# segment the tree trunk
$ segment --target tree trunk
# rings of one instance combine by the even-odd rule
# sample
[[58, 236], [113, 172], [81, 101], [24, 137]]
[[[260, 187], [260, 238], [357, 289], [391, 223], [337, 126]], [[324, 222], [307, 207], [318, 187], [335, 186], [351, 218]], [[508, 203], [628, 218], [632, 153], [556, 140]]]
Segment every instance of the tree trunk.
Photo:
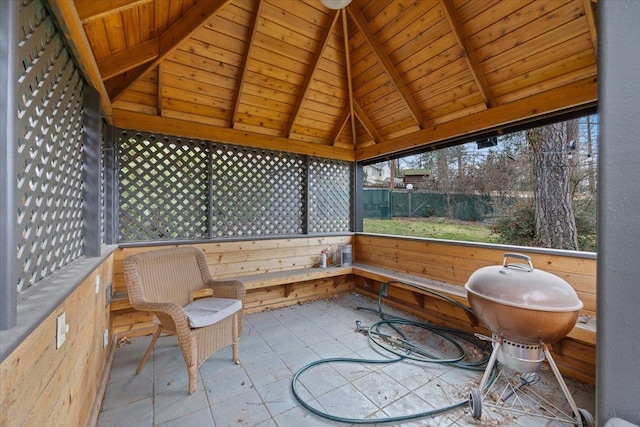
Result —
[[536, 245], [540, 247], [574, 250], [578, 250], [577, 232], [573, 210], [570, 187], [570, 170], [568, 154], [566, 126], [561, 122], [544, 127], [527, 130], [527, 139], [532, 149], [534, 172], [534, 190], [536, 213]]

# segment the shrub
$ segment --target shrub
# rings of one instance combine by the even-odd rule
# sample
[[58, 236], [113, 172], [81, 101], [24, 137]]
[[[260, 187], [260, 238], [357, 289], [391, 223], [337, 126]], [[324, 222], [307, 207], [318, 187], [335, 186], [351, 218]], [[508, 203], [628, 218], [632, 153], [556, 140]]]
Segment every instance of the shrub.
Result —
[[[491, 230], [499, 236], [498, 243], [523, 246], [535, 246], [535, 207], [532, 200], [518, 203], [499, 219], [496, 222]], [[578, 249], [582, 251], [597, 251], [596, 226], [596, 217], [595, 202], [593, 198], [574, 200], [574, 213], [578, 238]]]
[[509, 212], [501, 216], [492, 227], [492, 231], [499, 236], [498, 243], [523, 246], [534, 246], [535, 238], [535, 208], [532, 201], [523, 201], [510, 208]]

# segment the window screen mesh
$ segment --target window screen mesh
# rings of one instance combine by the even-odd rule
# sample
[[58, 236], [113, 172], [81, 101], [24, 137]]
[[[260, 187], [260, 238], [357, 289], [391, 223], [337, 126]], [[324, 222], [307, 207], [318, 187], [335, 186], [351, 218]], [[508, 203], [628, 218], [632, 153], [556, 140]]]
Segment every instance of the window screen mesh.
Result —
[[17, 92], [18, 100], [18, 122], [19, 136], [16, 147], [17, 159], [17, 254], [19, 269], [17, 288], [21, 291], [73, 261], [82, 255], [82, 112], [83, 80], [54, 25], [53, 20], [40, 0], [35, 0], [21, 4], [19, 15], [20, 27], [18, 55], [19, 59]]

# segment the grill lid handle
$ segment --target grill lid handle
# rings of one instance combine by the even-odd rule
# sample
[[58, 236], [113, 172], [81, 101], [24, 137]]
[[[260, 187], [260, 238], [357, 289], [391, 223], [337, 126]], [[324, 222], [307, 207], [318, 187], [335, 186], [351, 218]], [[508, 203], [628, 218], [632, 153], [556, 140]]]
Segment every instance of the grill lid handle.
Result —
[[[503, 261], [503, 267], [508, 268], [514, 268], [529, 272], [533, 272], [534, 268], [530, 257], [526, 255], [517, 253], [505, 253]], [[521, 263], [507, 263], [507, 258], [517, 258], [526, 261], [529, 265], [525, 265]]]

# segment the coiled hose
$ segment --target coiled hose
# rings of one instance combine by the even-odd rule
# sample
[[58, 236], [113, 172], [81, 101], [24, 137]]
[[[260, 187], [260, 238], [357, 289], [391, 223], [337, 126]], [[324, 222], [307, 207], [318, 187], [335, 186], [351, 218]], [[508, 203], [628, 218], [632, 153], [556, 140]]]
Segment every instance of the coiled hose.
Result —
[[[397, 356], [396, 358], [380, 359], [348, 358], [342, 357], [321, 359], [310, 363], [299, 369], [292, 378], [292, 392], [300, 404], [309, 411], [319, 416], [335, 421], [354, 424], [389, 423], [407, 421], [434, 415], [454, 409], [468, 404], [468, 398], [449, 405], [423, 412], [398, 416], [375, 418], [347, 418], [328, 413], [312, 406], [303, 400], [297, 388], [302, 374], [312, 368], [323, 364], [338, 363], [381, 364], [390, 364], [400, 362], [406, 359], [420, 362], [437, 363], [450, 365], [463, 369], [484, 371], [491, 352], [486, 349], [486, 341], [481, 340], [471, 333], [461, 330], [443, 327], [427, 323], [410, 320], [385, 313], [382, 308], [382, 298], [386, 293], [388, 286], [394, 283], [412, 286], [401, 281], [390, 281], [382, 284], [378, 294], [377, 309], [359, 307], [355, 309], [376, 312], [381, 319], [368, 327], [367, 332], [370, 342], [383, 349]], [[430, 332], [442, 338], [452, 345], [457, 354], [447, 357], [441, 357], [429, 349], [413, 343], [399, 327], [401, 325], [420, 328]], [[465, 341], [473, 346], [486, 356], [479, 360], [463, 361], [467, 356], [460, 341]], [[477, 320], [471, 309], [450, 298], [433, 291], [426, 291], [433, 295], [443, 299], [463, 309], [471, 319], [472, 323], [476, 324]], [[382, 326], [387, 326], [393, 329], [399, 336], [391, 335], [382, 331]], [[485, 389], [491, 385], [495, 376], [495, 369], [490, 380]]]

